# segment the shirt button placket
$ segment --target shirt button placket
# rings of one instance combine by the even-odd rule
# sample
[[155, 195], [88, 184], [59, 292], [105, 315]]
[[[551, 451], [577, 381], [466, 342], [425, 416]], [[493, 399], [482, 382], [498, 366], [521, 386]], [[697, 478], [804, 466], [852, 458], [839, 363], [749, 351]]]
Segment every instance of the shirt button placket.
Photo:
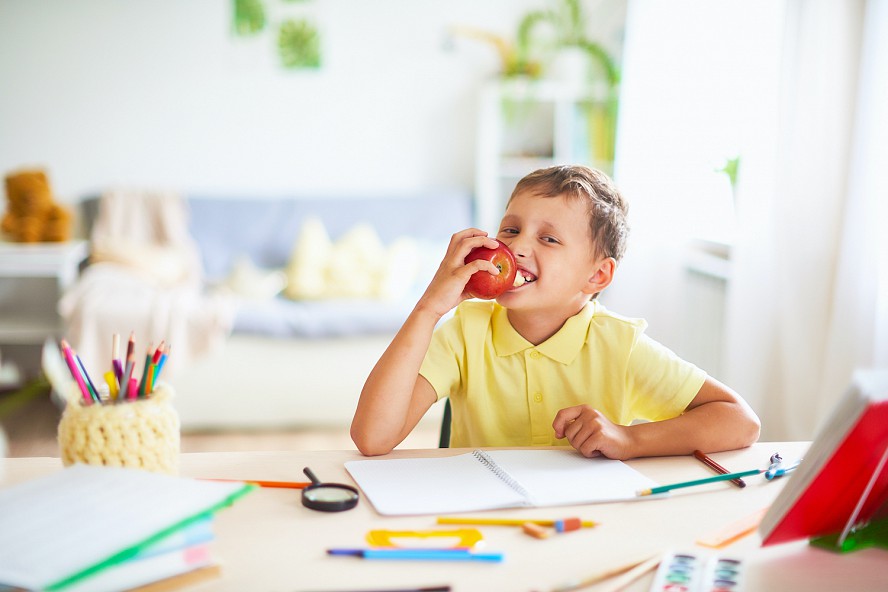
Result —
[[546, 411], [543, 403], [544, 397], [542, 382], [539, 377], [542, 370], [541, 365], [542, 354], [534, 348], [525, 353], [525, 359], [527, 371], [527, 389], [528, 403], [530, 414], [532, 443], [536, 445], [550, 443], [551, 419], [546, 417]]

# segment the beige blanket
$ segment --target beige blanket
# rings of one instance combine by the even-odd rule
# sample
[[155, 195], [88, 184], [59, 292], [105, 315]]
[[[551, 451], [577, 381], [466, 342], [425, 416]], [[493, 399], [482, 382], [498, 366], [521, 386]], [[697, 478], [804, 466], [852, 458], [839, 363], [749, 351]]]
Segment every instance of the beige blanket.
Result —
[[120, 334], [122, 357], [125, 353], [125, 344], [132, 331], [136, 337], [136, 367], [140, 368], [149, 345], [157, 346], [162, 339], [172, 346], [172, 352], [164, 371], [164, 378], [174, 379], [176, 369], [214, 350], [223, 344], [231, 330], [234, 314], [234, 303], [222, 295], [203, 294], [199, 252], [188, 231], [186, 203], [179, 195], [167, 192], [115, 191], [103, 194], [91, 238], [91, 264], [60, 300], [59, 311], [66, 323], [66, 338], [81, 357], [91, 375], [100, 376], [111, 367], [112, 334]]

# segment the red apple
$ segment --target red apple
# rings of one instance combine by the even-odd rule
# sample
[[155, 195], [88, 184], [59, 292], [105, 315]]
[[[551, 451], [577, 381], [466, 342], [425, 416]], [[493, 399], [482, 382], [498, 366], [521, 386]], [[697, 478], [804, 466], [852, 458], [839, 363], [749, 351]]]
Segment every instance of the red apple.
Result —
[[466, 285], [466, 290], [472, 297], [487, 300], [494, 299], [513, 286], [517, 271], [517, 265], [513, 254], [505, 244], [498, 240], [498, 248], [492, 249], [481, 247], [473, 249], [465, 258], [465, 263], [480, 259], [489, 261], [499, 269], [499, 274], [494, 275], [485, 270], [479, 271], [472, 275]]

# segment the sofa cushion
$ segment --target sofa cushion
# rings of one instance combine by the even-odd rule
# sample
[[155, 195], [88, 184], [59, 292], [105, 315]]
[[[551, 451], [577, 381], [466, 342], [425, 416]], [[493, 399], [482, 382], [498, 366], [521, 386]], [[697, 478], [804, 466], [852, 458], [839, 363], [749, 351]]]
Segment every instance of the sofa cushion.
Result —
[[[240, 292], [233, 332], [277, 337], [324, 337], [394, 333], [400, 326], [437, 269], [452, 234], [473, 224], [472, 196], [461, 191], [438, 191], [412, 195], [357, 197], [348, 196], [244, 197], [197, 195], [187, 197], [189, 231], [198, 247], [208, 287], [219, 287], [239, 279], [238, 275], [264, 277], [287, 267], [304, 222], [313, 218], [320, 220], [332, 241], [338, 241], [358, 225], [369, 224], [384, 246], [390, 250], [399, 241], [410, 241], [417, 251], [417, 269], [411, 287], [393, 286], [404, 277], [386, 278], [402, 297], [395, 299], [362, 299], [336, 298], [314, 301], [267, 298], [277, 287], [253, 286], [238, 290], [228, 286], [230, 291]], [[81, 204], [84, 227], [88, 233], [96, 214], [97, 198], [86, 198]]]
[[300, 230], [307, 218], [314, 217], [321, 221], [334, 242], [359, 223], [369, 223], [386, 246], [402, 236], [436, 242], [447, 241], [453, 233], [472, 224], [471, 198], [463, 192], [432, 192], [414, 196], [348, 197], [253, 198], [189, 197], [190, 231], [200, 247], [206, 277], [212, 281], [219, 281], [227, 276], [237, 258], [246, 253], [257, 267], [269, 269], [285, 267], [291, 255]]
[[365, 299], [336, 299], [312, 301], [294, 301], [280, 297], [264, 301], [244, 300], [239, 304], [232, 332], [243, 334], [254, 334], [277, 338], [318, 338], [395, 333], [403, 323], [415, 303], [404, 300], [391, 302]]

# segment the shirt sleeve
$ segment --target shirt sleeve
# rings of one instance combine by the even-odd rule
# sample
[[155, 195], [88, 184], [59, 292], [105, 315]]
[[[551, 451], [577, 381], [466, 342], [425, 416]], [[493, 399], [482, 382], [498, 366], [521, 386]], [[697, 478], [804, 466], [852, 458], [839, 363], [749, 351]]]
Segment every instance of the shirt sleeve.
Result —
[[455, 316], [449, 319], [434, 331], [429, 348], [422, 363], [419, 374], [428, 380], [435, 392], [438, 400], [449, 396], [460, 388], [462, 372], [462, 362], [464, 358], [464, 343], [458, 312]]
[[631, 412], [634, 417], [654, 421], [669, 419], [681, 415], [699, 391], [708, 376], [703, 370], [681, 358], [660, 343], [641, 333], [636, 341], [629, 358], [628, 379], [631, 396]]

